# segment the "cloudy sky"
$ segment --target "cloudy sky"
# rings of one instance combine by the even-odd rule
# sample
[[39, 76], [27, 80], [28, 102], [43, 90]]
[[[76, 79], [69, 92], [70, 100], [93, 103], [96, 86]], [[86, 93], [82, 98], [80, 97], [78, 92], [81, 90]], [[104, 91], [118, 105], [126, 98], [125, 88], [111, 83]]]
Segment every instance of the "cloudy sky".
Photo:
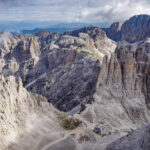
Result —
[[103, 22], [108, 21], [110, 22], [115, 21], [119, 21], [124, 20], [134, 15], [139, 14], [149, 14], [150, 16], [150, 0], [0, 0], [0, 21], [8, 20], [19, 21], [25, 20], [48, 21], [53, 21], [74, 22]]

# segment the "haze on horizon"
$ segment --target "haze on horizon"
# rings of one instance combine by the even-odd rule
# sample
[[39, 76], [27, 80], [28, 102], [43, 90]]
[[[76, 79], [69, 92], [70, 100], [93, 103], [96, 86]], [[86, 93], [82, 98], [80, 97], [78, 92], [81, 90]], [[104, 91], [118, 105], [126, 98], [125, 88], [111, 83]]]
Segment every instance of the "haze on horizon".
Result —
[[69, 0], [0, 0], [0, 21], [27, 21], [25, 20], [32, 21], [44, 21], [71, 22], [106, 22], [121, 21], [127, 19], [132, 16], [134, 15], [143, 14], [149, 14], [150, 16], [150, 4], [149, 0], [127, 0], [125, 1], [119, 0]]

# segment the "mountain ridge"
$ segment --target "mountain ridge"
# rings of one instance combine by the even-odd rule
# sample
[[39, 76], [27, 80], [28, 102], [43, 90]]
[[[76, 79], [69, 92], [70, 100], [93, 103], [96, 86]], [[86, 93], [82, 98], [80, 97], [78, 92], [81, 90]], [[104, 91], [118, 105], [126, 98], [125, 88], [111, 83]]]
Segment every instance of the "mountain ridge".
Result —
[[[128, 42], [134, 42], [142, 40], [150, 36], [150, 31], [149, 33], [150, 27], [150, 16], [148, 15], [135, 15], [124, 22], [123, 25], [121, 22], [121, 26], [119, 26], [119, 22], [115, 23], [110, 26], [110, 28], [104, 28], [103, 30], [106, 32], [107, 36], [113, 40], [118, 41], [124, 40]], [[116, 27], [115, 25], [116, 23]]]
[[[33, 146], [34, 150], [52, 149], [56, 150], [61, 148], [65, 150], [66, 148], [71, 149], [71, 147], [75, 150], [91, 149], [95, 144], [95, 149], [102, 148], [106, 150], [107, 147], [116, 137], [125, 135], [147, 123], [150, 122], [150, 77], [150, 59], [149, 55], [150, 51], [150, 44], [149, 29], [141, 35], [141, 31], [144, 26], [149, 27], [149, 17], [141, 17], [141, 15], [136, 17], [131, 18], [122, 24], [114, 23], [111, 27], [115, 29], [110, 33], [112, 39], [107, 37], [108, 33], [97, 27], [88, 27], [79, 29], [74, 31], [70, 31], [63, 34], [54, 33], [47, 31], [41, 31], [35, 34], [30, 34], [14, 35], [7, 33], [0, 33], [0, 57], [1, 91], [2, 100], [0, 106], [0, 114], [2, 117], [0, 121], [5, 123], [0, 130], [0, 134], [7, 139], [9, 137], [7, 133], [16, 126], [18, 128], [22, 126], [23, 129], [31, 129], [23, 124], [28, 122], [25, 117], [31, 116], [27, 112], [35, 114], [40, 120], [30, 131], [21, 133], [15, 130], [20, 140], [10, 143], [0, 140], [9, 149], [20, 150], [20, 144], [22, 150], [28, 149]], [[101, 127], [101, 134], [104, 138], [96, 134], [92, 130], [96, 127]], [[141, 21], [136, 26], [135, 30], [141, 27], [141, 30], [135, 34], [134, 39], [131, 35], [135, 33], [134, 28], [136, 22]], [[50, 115], [55, 116], [49, 123], [46, 118]], [[116, 140], [116, 144], [111, 143], [115, 150], [119, 144]], [[121, 38], [120, 42], [112, 41], [113, 38]], [[127, 135], [125, 138], [132, 148], [132, 142], [130, 143]], [[121, 142], [122, 150], [127, 150]], [[56, 126], [56, 130], [52, 132], [51, 128]], [[131, 29], [130, 33], [125, 32], [128, 28]], [[107, 142], [101, 143], [105, 138]], [[13, 113], [17, 110], [20, 114]], [[15, 121], [18, 121], [19, 126], [17, 126]], [[26, 120], [20, 120], [21, 116]], [[50, 129], [46, 127], [50, 123]], [[55, 108], [50, 104], [47, 101], [53, 104]], [[63, 111], [68, 113], [59, 112], [59, 110]], [[143, 140], [138, 136], [139, 141]], [[21, 143], [26, 140], [29, 142]], [[145, 128], [140, 129], [143, 131], [144, 132]], [[129, 27], [133, 24], [133, 28]], [[142, 22], [146, 22], [146, 25]], [[17, 104], [19, 101], [20, 105]]]

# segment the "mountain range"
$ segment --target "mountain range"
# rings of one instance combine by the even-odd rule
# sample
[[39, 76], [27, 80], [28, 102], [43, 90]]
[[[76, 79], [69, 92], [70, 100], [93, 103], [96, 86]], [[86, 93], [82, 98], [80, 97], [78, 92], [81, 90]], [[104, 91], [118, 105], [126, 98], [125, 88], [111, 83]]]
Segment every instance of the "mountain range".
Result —
[[102, 28], [103, 27], [107, 27], [112, 23], [107, 22], [95, 23], [89, 23], [71, 22], [59, 22], [41, 21], [1, 21], [0, 26], [0, 32], [11, 32], [13, 34], [17, 35], [22, 33], [23, 34], [36, 33], [42, 31], [49, 31], [59, 33], [63, 33], [67, 31], [72, 30], [78, 29], [87, 26], [97, 26]]
[[[150, 111], [150, 54], [150, 15], [138, 15], [132, 17], [125, 21], [114, 23], [108, 28], [92, 27], [94, 26], [85, 27], [71, 31], [66, 31], [62, 34], [41, 30], [35, 33], [14, 35], [10, 33], [4, 32], [0, 33], [0, 99], [0, 138], [0, 146], [2, 150], [61, 150], [130, 150], [149, 150], [150, 132], [149, 133]], [[96, 127], [101, 128], [101, 135], [97, 134], [92, 130]]]

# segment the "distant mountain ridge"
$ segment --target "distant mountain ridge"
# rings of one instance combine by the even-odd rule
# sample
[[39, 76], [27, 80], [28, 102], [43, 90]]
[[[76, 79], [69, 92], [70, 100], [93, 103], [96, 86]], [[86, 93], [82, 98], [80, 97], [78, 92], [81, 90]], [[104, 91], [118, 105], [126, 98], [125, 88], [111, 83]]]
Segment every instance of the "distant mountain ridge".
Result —
[[24, 33], [22, 34], [31, 33], [36, 33], [40, 31], [44, 31], [47, 30], [52, 32], [61, 33], [65, 32], [66, 31], [74, 30], [87, 26], [92, 26], [105, 27], [103, 28], [109, 27], [111, 23], [107, 22], [90, 23], [74, 22], [60, 22], [42, 21], [1, 21], [0, 24], [0, 32], [10, 32], [14, 34]]
[[102, 29], [106, 32], [107, 36], [113, 40], [118, 41], [124, 40], [128, 42], [134, 42], [145, 39], [145, 38], [150, 37], [150, 16], [148, 15], [137, 15], [128, 19], [127, 21], [123, 22], [118, 22], [114, 23], [108, 28], [106, 28]]
[[64, 32], [77, 30], [84, 27], [94, 27], [94, 26], [102, 28], [103, 27], [108, 27], [109, 25], [109, 23], [65, 23], [67, 24], [63, 23], [61, 24], [57, 24], [49, 27], [41, 28], [35, 28], [31, 30], [21, 30], [21, 33], [25, 34], [29, 33], [27, 34], [32, 33], [37, 33], [41, 31], [49, 31], [57, 33], [59, 33], [63, 34]]

